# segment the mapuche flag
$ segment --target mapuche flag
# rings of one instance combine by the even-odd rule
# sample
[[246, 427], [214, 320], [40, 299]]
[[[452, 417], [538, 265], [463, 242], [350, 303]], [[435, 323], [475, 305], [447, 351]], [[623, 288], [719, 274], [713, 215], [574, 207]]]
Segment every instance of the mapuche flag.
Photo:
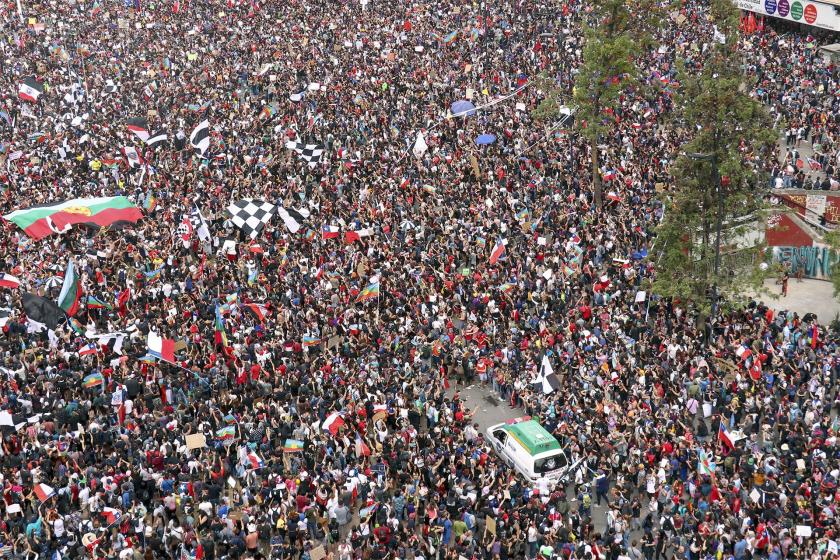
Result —
[[6, 220], [12, 222], [22, 229], [29, 237], [38, 240], [55, 233], [64, 233], [70, 229], [71, 225], [80, 224], [87, 224], [95, 226], [106, 227], [118, 222], [136, 222], [143, 217], [142, 211], [124, 196], [75, 199], [17, 210], [3, 216]]
[[71, 259], [68, 263], [63, 280], [62, 288], [57, 301], [58, 305], [67, 315], [72, 317], [78, 312], [80, 300], [82, 292], [81, 280]]

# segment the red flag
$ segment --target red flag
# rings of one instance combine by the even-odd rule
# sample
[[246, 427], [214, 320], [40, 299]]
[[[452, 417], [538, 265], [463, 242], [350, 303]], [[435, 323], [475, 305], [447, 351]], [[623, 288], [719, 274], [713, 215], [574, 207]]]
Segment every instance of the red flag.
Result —
[[125, 422], [126, 408], [124, 403], [121, 403], [118, 409], [118, 419], [119, 425], [123, 426]]
[[717, 484], [712, 484], [712, 488], [710, 494], [710, 501], [715, 502], [721, 499], [718, 489], [716, 485]]
[[126, 307], [131, 295], [131, 291], [130, 288], [127, 288], [118, 294], [117, 303], [118, 313], [121, 318], [125, 317], [127, 313]]

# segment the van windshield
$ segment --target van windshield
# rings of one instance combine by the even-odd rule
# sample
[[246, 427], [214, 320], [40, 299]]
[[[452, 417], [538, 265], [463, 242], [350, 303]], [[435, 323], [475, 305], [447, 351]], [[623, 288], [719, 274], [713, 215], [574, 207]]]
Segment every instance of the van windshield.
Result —
[[567, 463], [564, 453], [558, 453], [558, 454], [540, 458], [535, 460], [534, 467], [535, 474], [541, 474], [548, 473], [555, 470], [563, 468], [567, 465]]

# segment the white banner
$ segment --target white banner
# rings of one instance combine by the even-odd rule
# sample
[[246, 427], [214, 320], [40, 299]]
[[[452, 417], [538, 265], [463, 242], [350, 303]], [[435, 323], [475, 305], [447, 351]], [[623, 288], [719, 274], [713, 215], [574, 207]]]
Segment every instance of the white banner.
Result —
[[818, 1], [802, 0], [735, 0], [736, 6], [741, 9], [751, 11], [758, 15], [764, 15], [796, 22], [836, 31], [840, 31], [840, 14], [835, 6]]

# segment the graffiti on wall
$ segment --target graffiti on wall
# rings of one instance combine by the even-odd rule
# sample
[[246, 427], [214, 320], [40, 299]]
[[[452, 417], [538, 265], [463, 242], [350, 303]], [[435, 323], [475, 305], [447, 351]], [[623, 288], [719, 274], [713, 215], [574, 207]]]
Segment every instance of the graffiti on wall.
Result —
[[795, 247], [789, 246], [781, 246], [773, 247], [774, 259], [787, 267], [791, 274], [796, 274], [801, 268], [804, 277], [830, 280], [832, 270], [840, 258], [835, 250], [823, 245]]

